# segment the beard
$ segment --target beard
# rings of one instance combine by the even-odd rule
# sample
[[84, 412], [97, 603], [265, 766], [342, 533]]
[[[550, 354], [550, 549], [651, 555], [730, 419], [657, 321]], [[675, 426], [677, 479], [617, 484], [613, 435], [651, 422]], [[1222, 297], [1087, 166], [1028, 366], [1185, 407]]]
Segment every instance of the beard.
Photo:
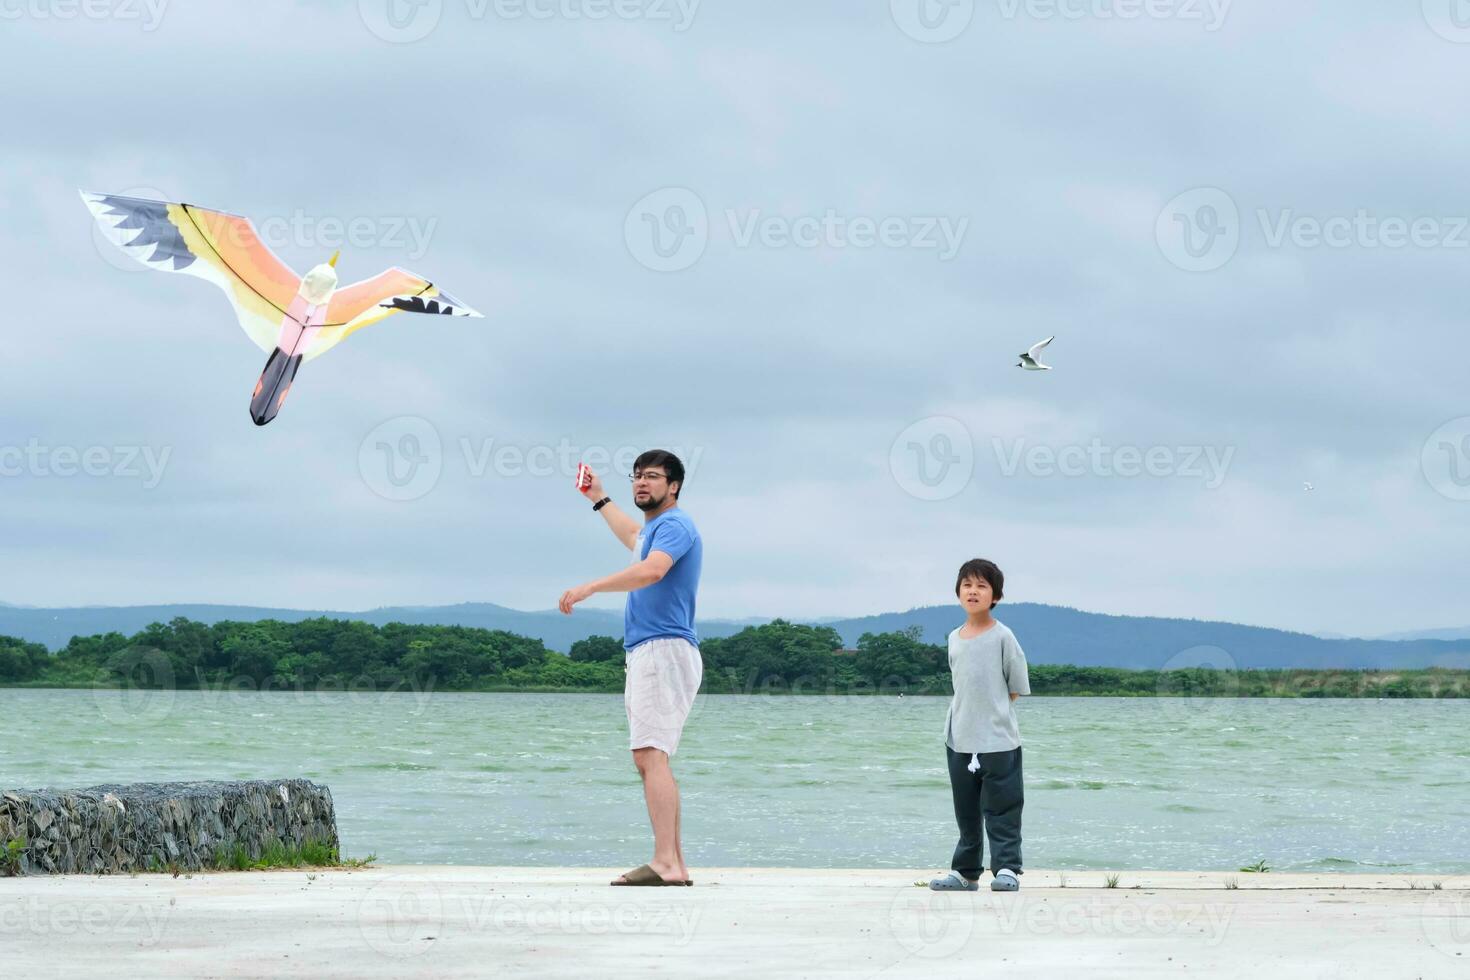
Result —
[[647, 512], [658, 509], [664, 502], [667, 496], [661, 497], [657, 497], [650, 493], [646, 499], [640, 499], [635, 496], [634, 502], [636, 507], [642, 511]]

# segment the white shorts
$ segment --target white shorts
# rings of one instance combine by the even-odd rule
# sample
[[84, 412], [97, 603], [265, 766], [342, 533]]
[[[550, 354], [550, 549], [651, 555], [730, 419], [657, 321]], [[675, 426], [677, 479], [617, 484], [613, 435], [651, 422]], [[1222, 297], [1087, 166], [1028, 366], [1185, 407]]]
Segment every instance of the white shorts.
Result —
[[625, 706], [630, 730], [630, 749], [657, 748], [671, 756], [675, 753], [684, 727], [702, 680], [702, 658], [698, 648], [684, 639], [664, 637], [646, 641], [626, 652]]

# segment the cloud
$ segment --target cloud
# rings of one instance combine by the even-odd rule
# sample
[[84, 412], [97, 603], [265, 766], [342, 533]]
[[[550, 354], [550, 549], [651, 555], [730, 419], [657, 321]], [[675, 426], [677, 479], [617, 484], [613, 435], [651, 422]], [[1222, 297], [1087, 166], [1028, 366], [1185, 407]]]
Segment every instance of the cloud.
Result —
[[[473, 5], [446, 0], [441, 27], [418, 44], [375, 38], [352, 3], [169, 4], [156, 31], [123, 22], [24, 19], [7, 27], [5, 74], [39, 83], [12, 110], [0, 183], [0, 253], [12, 285], [0, 446], [170, 452], [158, 486], [127, 476], [10, 475], [2, 481], [15, 522], [0, 599], [38, 604], [199, 600], [338, 608], [479, 600], [546, 609], [564, 587], [613, 569], [626, 557], [570, 489], [570, 475], [486, 463], [496, 448], [528, 453], [672, 445], [700, 454], [685, 501], [708, 540], [702, 614], [858, 615], [945, 600], [958, 562], [983, 553], [1006, 566], [1011, 596], [1106, 611], [1219, 617], [1301, 629], [1377, 633], [1458, 623], [1466, 506], [1437, 492], [1419, 469], [1425, 441], [1444, 421], [1464, 415], [1461, 249], [1273, 246], [1265, 229], [1283, 217], [1456, 217], [1465, 137], [1442, 96], [1470, 67], [1412, 11], [1340, 4], [1328, 21], [1265, 5], [1232, 5], [1218, 32], [1177, 21], [1005, 18], [986, 7], [955, 41], [928, 46], [903, 34], [882, 3], [700, 5], [685, 32], [659, 21], [472, 17]], [[96, 249], [76, 188], [119, 191], [144, 185], [281, 230], [280, 254], [301, 269], [331, 254], [333, 229], [366, 228], [340, 265], [348, 281], [398, 263], [433, 277], [489, 316], [483, 321], [390, 320], [304, 367], [281, 418], [263, 431], [249, 425], [245, 402], [264, 358], [232, 323], [226, 300], [198, 280], [122, 270]], [[1165, 203], [1198, 186], [1224, 189], [1241, 212], [1239, 252], [1216, 272], [1184, 272], [1162, 251], [1155, 227]], [[636, 201], [669, 186], [692, 190], [709, 216], [709, 242], [692, 267], [663, 274], [642, 266], [624, 231]], [[971, 437], [974, 473], [961, 492], [934, 502], [911, 496], [889, 466], [898, 433], [932, 415], [957, 419]], [[385, 421], [423, 418], [440, 439], [438, 480], [424, 497], [394, 502], [363, 473]], [[786, 231], [837, 216], [841, 240], [771, 245], [736, 233], [754, 215]], [[914, 221], [966, 222], [953, 258], [912, 245]], [[1107, 457], [1072, 476], [1004, 460], [1037, 451]], [[908, 221], [906, 245], [854, 245], [853, 221]], [[1117, 476], [1118, 452], [1168, 451], [1167, 475]], [[1178, 472], [1192, 450], [1232, 454], [1219, 484]], [[1051, 375], [1017, 372], [1013, 354], [1053, 333]]]

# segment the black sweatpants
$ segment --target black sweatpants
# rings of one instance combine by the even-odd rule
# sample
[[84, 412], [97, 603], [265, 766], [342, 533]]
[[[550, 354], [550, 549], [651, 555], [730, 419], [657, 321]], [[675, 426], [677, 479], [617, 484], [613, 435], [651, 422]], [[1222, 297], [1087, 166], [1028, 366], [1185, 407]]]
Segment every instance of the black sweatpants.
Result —
[[984, 867], [982, 837], [982, 828], [990, 843], [992, 873], [1005, 867], [1022, 874], [1021, 835], [1021, 819], [1023, 803], [1022, 747], [1007, 751], [979, 754], [980, 770], [973, 773], [968, 770], [972, 755], [958, 753], [946, 746], [956, 820], [961, 834], [953, 857], [952, 868], [970, 880], [978, 880]]

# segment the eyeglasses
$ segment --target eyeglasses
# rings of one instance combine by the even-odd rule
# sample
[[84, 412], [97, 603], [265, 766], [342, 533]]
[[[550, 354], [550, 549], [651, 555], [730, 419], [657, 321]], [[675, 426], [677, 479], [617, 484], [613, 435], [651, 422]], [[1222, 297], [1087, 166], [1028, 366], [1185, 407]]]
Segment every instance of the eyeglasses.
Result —
[[640, 471], [636, 473], [627, 474], [631, 482], [637, 483], [641, 480], [646, 480], [650, 481], [658, 479], [667, 479], [666, 473], [654, 472]]

